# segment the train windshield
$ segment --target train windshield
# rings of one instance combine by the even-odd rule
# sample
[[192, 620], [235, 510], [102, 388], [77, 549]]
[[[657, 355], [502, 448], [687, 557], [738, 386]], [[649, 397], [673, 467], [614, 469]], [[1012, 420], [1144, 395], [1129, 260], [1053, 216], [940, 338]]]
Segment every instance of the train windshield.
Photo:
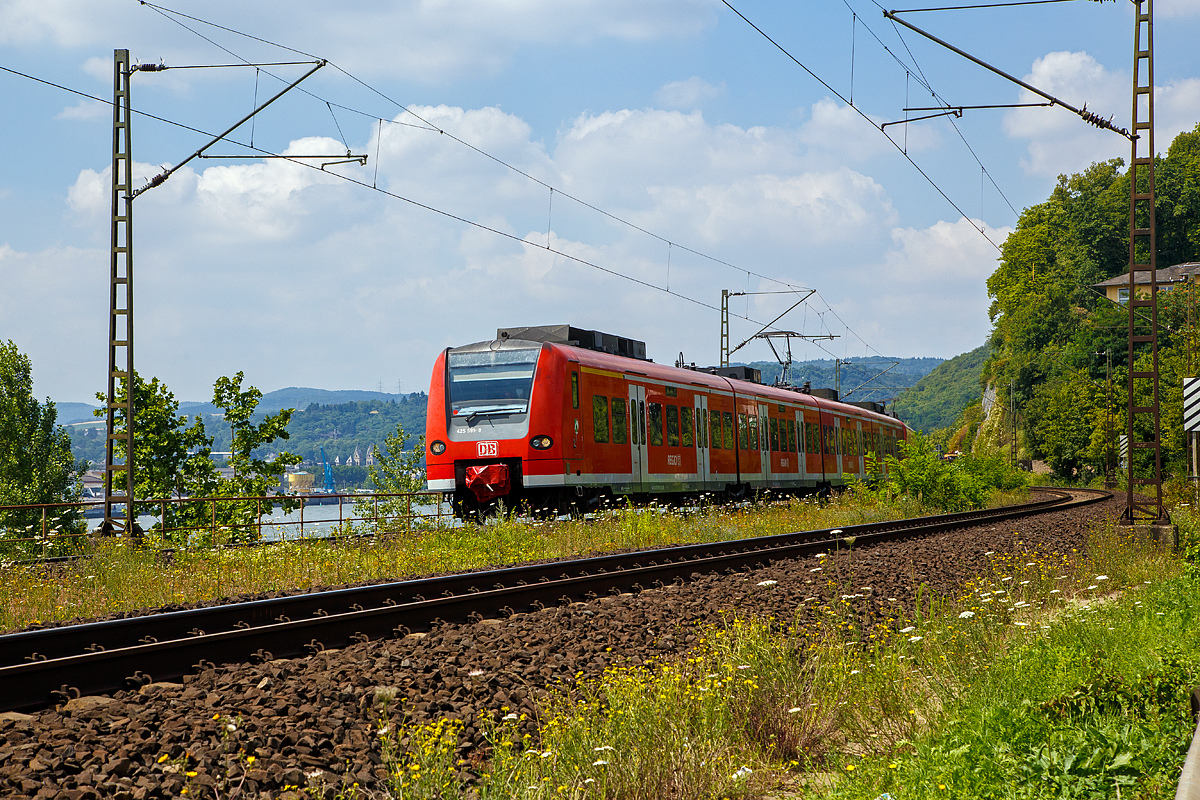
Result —
[[541, 348], [476, 352], [447, 353], [451, 415], [455, 417], [527, 412], [532, 387], [534, 370]]

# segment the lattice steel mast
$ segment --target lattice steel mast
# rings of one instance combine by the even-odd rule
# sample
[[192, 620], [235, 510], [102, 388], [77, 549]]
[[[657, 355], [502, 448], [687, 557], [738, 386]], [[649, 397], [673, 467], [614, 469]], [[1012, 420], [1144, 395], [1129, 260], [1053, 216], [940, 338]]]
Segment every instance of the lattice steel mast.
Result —
[[[132, 176], [130, 94], [131, 65], [128, 50], [114, 50], [114, 83], [111, 218], [110, 295], [106, 416], [104, 520], [101, 527], [102, 534], [139, 533], [135, 527], [133, 438], [134, 434], [134, 345], [132, 223]], [[120, 434], [115, 431], [118, 410], [123, 414], [125, 429]], [[124, 504], [124, 520], [117, 518], [113, 510], [117, 504]], [[124, 390], [124, 402], [119, 402], [118, 381]]]
[[[1126, 425], [1129, 448], [1127, 460], [1127, 499], [1122, 521], [1129, 523], [1167, 521], [1162, 500], [1161, 443], [1159, 378], [1156, 228], [1154, 170], [1153, 25], [1152, 20], [1153, 0], [1132, 0], [1135, 6], [1135, 31], [1134, 50], [1129, 210], [1128, 359], [1128, 399]], [[1150, 450], [1153, 456], [1152, 477], [1136, 478], [1137, 450]], [[1137, 345], [1149, 345], [1150, 370], [1134, 368]], [[1148, 440], [1140, 441], [1136, 438], [1138, 416], [1150, 416], [1153, 421]], [[1148, 272], [1149, 296], [1144, 298], [1137, 295], [1136, 276], [1138, 271]], [[1153, 498], [1142, 502], [1135, 495], [1136, 487], [1153, 488]], [[1149, 321], [1140, 320], [1137, 308], [1149, 308]], [[1138, 389], [1145, 398], [1148, 389], [1149, 403], [1139, 406]]]

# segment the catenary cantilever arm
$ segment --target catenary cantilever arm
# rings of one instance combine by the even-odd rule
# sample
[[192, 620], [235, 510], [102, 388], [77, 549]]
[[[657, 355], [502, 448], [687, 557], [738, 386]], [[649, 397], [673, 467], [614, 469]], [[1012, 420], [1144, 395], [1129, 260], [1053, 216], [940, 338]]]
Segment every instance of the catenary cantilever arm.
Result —
[[1135, 138], [1128, 130], [1115, 125], [1111, 121], [1087, 110], [1086, 105], [1080, 109], [1001, 70], [896, 16], [897, 11], [883, 11], [885, 17], [894, 22], [898, 23], [967, 59], [1047, 100], [1053, 105], [1058, 105], [1076, 114], [1089, 123], [1097, 127], [1115, 132], [1131, 140]]
[[221, 140], [274, 102], [325, 65], [326, 61], [320, 60], [313, 68], [234, 124], [200, 148], [181, 162], [151, 179], [147, 184], [132, 192], [128, 199], [131, 200], [148, 190], [162, 184], [176, 171], [194, 159], [202, 155], [204, 151]]

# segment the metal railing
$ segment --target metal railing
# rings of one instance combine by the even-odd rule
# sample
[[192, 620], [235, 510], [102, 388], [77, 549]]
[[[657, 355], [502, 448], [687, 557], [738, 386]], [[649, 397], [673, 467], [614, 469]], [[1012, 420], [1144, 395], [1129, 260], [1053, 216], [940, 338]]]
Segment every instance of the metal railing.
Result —
[[[441, 526], [454, 519], [449, 505], [443, 502], [441, 492], [356, 494], [358, 493], [156, 498], [135, 501], [135, 510], [148, 534], [180, 548], [192, 545], [267, 544], [299, 539], [330, 538], [334, 536], [402, 534], [430, 525]], [[22, 557], [44, 559], [81, 553], [101, 534], [84, 523], [94, 516], [87, 513], [94, 508], [103, 515], [104, 499], [65, 503], [31, 504], [0, 506], [0, 548], [16, 550]], [[336, 502], [337, 514], [322, 513], [313, 509], [332, 507]]]

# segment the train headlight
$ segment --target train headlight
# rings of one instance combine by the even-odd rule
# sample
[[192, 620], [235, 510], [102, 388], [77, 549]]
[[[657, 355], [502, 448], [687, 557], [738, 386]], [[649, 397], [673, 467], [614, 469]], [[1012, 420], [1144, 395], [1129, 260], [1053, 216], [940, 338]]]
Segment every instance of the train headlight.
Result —
[[549, 449], [553, 445], [553, 440], [548, 436], [535, 436], [530, 440], [530, 444], [534, 449], [543, 450]]
[[446, 444], [441, 441], [433, 441], [430, 446], [430, 450], [433, 455], [443, 455], [446, 451]]

